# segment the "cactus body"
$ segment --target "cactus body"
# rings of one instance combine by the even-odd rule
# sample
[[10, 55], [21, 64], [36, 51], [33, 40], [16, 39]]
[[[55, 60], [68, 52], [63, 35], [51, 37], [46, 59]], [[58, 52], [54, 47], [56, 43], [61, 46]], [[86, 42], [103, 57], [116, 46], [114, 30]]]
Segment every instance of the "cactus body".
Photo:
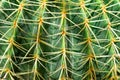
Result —
[[120, 80], [120, 0], [0, 0], [0, 79], [15, 80]]

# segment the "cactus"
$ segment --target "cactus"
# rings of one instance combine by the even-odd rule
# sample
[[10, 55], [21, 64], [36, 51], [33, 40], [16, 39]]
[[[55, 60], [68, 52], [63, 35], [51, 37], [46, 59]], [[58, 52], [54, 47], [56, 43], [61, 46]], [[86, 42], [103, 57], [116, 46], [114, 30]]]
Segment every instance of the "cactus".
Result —
[[3, 79], [10, 80], [120, 80], [120, 36], [120, 1], [118, 0], [0, 0], [0, 80], [5, 80]]

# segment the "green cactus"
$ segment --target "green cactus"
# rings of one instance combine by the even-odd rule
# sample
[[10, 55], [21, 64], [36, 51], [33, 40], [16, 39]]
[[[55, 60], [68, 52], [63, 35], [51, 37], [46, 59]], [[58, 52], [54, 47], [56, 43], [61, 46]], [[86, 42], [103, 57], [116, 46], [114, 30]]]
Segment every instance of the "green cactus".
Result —
[[0, 80], [120, 80], [120, 0], [0, 0]]

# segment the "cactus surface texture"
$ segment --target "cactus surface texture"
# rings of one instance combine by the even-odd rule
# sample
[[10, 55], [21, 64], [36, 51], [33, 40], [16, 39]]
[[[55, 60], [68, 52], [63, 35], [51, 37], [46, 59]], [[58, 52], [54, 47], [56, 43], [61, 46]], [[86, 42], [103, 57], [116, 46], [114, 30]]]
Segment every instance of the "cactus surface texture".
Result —
[[0, 0], [0, 80], [120, 80], [120, 0]]

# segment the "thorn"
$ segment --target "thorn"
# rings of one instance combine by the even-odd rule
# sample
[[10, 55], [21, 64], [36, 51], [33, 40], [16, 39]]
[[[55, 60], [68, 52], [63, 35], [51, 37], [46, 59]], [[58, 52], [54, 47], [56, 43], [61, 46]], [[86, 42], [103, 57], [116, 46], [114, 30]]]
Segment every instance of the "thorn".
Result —
[[10, 73], [12, 71], [8, 68], [5, 69], [6, 73]]
[[85, 8], [85, 2], [83, 1], [80, 2], [80, 7], [83, 8]]
[[88, 59], [91, 60], [93, 60], [95, 58], [93, 54], [92, 53], [88, 55]]
[[64, 63], [63, 65], [62, 63], [62, 69], [65, 69], [66, 68]]
[[11, 46], [14, 44], [14, 39], [12, 38], [10, 38], [8, 42], [9, 42]]
[[88, 36], [87, 41], [88, 44], [92, 41], [90, 37], [89, 38]]
[[22, 2], [19, 6], [18, 11], [22, 11], [24, 4]]
[[66, 53], [66, 49], [64, 47], [62, 50], [63, 55], [64, 54]]
[[105, 13], [107, 12], [105, 4], [104, 6], [101, 7], [103, 8], [101, 8], [104, 14]]
[[85, 19], [84, 22], [85, 26], [88, 27], [89, 25], [89, 19]]
[[43, 21], [43, 18], [40, 17], [39, 22], [38, 21], [39, 25], [42, 25]]
[[16, 19], [13, 23], [13, 28], [16, 28], [17, 27], [17, 23]]
[[36, 61], [36, 59], [39, 59], [39, 55], [37, 53], [36, 54], [35, 53], [33, 57]]
[[62, 18], [65, 18], [66, 16], [66, 11], [64, 10], [60, 13], [62, 14]]
[[64, 29], [62, 32], [62, 36], [65, 36], [66, 35], [66, 31]]
[[108, 22], [107, 29], [110, 30], [111, 28], [111, 24], [112, 23]]
[[45, 8], [46, 4], [46, 0], [43, 0], [42, 4], [40, 4], [41, 6], [41, 8]]

